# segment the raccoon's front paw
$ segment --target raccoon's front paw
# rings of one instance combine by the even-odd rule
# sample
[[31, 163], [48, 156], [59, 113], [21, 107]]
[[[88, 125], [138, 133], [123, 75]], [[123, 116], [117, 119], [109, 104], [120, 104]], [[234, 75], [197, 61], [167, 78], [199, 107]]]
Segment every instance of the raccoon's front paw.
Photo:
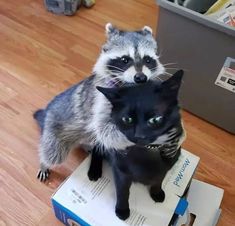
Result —
[[96, 168], [94, 167], [90, 167], [88, 171], [88, 176], [89, 180], [93, 181], [97, 181], [100, 177], [101, 179], [102, 173], [102, 168], [100, 167]]
[[162, 189], [157, 191], [157, 192], [153, 190], [155, 189], [151, 189], [150, 191], [150, 195], [152, 199], [156, 202], [163, 202], [165, 199], [165, 193]]
[[129, 208], [125, 209], [122, 209], [116, 208], [115, 211], [117, 217], [122, 220], [126, 220], [130, 215], [130, 209]]
[[42, 182], [44, 182], [48, 179], [50, 174], [50, 170], [49, 169], [43, 170], [41, 169], [38, 171], [37, 178], [38, 179]]

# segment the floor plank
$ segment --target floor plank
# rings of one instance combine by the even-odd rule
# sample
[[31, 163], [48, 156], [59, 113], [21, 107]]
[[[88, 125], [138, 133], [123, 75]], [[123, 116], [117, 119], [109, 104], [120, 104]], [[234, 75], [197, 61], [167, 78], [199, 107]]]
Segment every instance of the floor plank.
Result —
[[[0, 225], [61, 225], [55, 218], [51, 209], [50, 196], [59, 185], [79, 164], [85, 158], [86, 154], [80, 150], [71, 153], [66, 163], [54, 170], [50, 181], [45, 184], [39, 183], [35, 177], [38, 167], [37, 149], [39, 136], [39, 132], [31, 114], [37, 109], [44, 106], [56, 94], [89, 75], [98, 56], [105, 39], [104, 26], [108, 21], [120, 27], [133, 30], [148, 25], [152, 27], [155, 33], [157, 21], [158, 9], [154, 0], [129, 0], [125, 1], [113, 0], [97, 0], [96, 5], [91, 9], [81, 8], [74, 17], [58, 16], [46, 11], [41, 0], [9, 0], [0, 2], [0, 126], [0, 204]], [[188, 137], [184, 144], [185, 148], [198, 155], [201, 159], [196, 178], [223, 188], [225, 193], [222, 205], [223, 213], [218, 226], [228, 226], [235, 225], [234, 217], [235, 209], [235, 147], [235, 141], [234, 136], [198, 118], [187, 112], [182, 112]]]

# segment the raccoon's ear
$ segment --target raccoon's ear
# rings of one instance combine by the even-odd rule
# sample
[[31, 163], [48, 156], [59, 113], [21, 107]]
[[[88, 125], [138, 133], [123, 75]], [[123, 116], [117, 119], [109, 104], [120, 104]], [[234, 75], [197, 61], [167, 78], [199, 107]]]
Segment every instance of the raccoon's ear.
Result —
[[148, 35], [146, 34], [151, 34], [152, 36], [152, 28], [151, 28], [148, 26], [144, 26], [142, 29], [143, 34]]
[[115, 35], [119, 33], [119, 30], [112, 25], [111, 23], [107, 23], [105, 27], [107, 37], [109, 38], [110, 36]]
[[162, 83], [163, 89], [164, 91], [165, 89], [166, 93], [177, 95], [182, 82], [182, 80], [184, 72], [183, 70], [180, 70], [175, 73], [167, 80]]
[[111, 103], [118, 102], [121, 98], [119, 91], [119, 89], [115, 88], [106, 88], [98, 86], [95, 88], [102, 93]]

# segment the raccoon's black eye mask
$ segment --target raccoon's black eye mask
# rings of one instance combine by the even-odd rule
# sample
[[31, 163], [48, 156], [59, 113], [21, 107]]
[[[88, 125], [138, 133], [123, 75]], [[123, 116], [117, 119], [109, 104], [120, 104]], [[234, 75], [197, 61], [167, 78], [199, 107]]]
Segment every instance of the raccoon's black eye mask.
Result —
[[123, 55], [123, 56], [115, 58], [116, 59], [110, 59], [107, 65], [107, 69], [115, 74], [116, 73], [122, 73], [126, 71], [129, 67], [134, 66], [137, 70], [142, 71], [143, 66], [149, 67], [148, 68], [152, 71], [156, 69], [157, 65], [157, 64], [156, 60], [151, 57], [147, 55], [146, 54], [143, 58], [137, 57], [135, 58], [137, 59], [132, 59], [131, 57], [127, 55]]
[[149, 56], [145, 55], [142, 60], [142, 64], [149, 68], [151, 70], [152, 70], [156, 69], [157, 65], [157, 64], [156, 60]]
[[107, 65], [108, 70], [115, 73], [122, 73], [126, 70], [131, 66], [132, 66], [134, 61], [133, 60], [130, 56], [125, 55], [114, 59], [110, 59]]
[[122, 63], [127, 64], [132, 60], [129, 56], [128, 56], [122, 56], [122, 57], [117, 60], [120, 60]]

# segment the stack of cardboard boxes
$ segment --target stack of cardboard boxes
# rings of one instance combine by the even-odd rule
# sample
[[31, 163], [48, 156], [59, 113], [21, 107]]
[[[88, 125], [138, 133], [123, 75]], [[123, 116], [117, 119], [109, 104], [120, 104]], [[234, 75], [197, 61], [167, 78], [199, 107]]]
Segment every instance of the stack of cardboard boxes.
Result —
[[155, 203], [151, 198], [147, 190], [147, 187], [140, 184], [134, 184], [131, 186], [129, 202], [131, 213], [129, 218], [124, 222], [115, 216], [115, 189], [111, 170], [109, 164], [104, 164], [103, 175], [96, 183], [88, 180], [87, 173], [90, 161], [88, 157], [59, 188], [52, 197], [52, 202], [56, 217], [66, 225], [73, 226], [81, 225], [84, 226], [90, 225], [95, 226], [125, 226], [129, 225], [142, 226], [167, 226], [171, 225], [178, 226], [184, 225], [203, 226], [211, 226], [216, 225], [221, 211], [219, 207], [223, 196], [223, 190], [200, 181], [192, 179], [194, 173], [199, 161], [198, 157], [182, 149], [182, 154], [177, 162], [167, 174], [163, 182], [162, 187], [166, 195], [164, 203]]

